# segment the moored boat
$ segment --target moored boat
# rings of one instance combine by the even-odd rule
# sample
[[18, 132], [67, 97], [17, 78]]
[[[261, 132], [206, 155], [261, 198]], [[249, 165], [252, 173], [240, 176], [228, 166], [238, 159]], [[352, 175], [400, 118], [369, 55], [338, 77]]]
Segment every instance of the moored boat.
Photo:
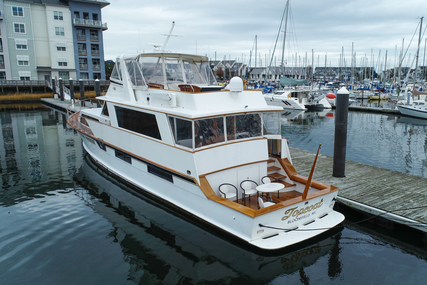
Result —
[[282, 248], [316, 236], [344, 221], [343, 215], [333, 210], [339, 188], [312, 179], [312, 174], [308, 177], [300, 176], [293, 166], [287, 140], [281, 136], [281, 116], [282, 108], [268, 105], [260, 91], [243, 89], [243, 80], [236, 77], [231, 79], [227, 87], [217, 85], [209, 66], [207, 57], [192, 55], [160, 52], [134, 55], [123, 55], [117, 58], [106, 95], [96, 98], [103, 103], [100, 108], [84, 109], [70, 116], [67, 122], [82, 135], [84, 148], [94, 161], [113, 175], [122, 179], [169, 205], [179, 209], [258, 248], [269, 250]]

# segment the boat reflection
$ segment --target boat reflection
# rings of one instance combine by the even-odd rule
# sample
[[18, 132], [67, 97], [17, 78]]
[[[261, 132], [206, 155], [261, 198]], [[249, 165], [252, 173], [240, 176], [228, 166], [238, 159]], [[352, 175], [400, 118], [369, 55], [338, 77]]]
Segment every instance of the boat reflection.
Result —
[[102, 171], [86, 156], [82, 166], [74, 177], [83, 187], [102, 200], [89, 206], [109, 220], [113, 226], [111, 234], [120, 245], [125, 259], [129, 264], [129, 277], [135, 282], [139, 283], [150, 278], [151, 282], [182, 283], [194, 284], [200, 282], [224, 282], [231, 279], [235, 281], [270, 281], [281, 275], [297, 272], [304, 276], [304, 270], [316, 263], [319, 258], [329, 256], [328, 268], [318, 269], [333, 275], [340, 274], [341, 266], [339, 259], [341, 229], [333, 230], [296, 247], [277, 252], [272, 255], [256, 252], [242, 246], [240, 242], [200, 224], [195, 224], [194, 219], [189, 219], [181, 212], [175, 211], [161, 203], [136, 192], [122, 182], [112, 178]]

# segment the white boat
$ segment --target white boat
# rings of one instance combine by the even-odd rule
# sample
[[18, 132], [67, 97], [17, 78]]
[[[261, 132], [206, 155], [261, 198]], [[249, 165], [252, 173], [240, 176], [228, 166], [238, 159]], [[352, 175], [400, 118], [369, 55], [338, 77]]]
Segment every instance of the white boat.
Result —
[[[142, 192], [218, 229], [228, 233], [257, 248], [268, 250], [274, 250], [298, 243], [318, 235], [342, 222], [345, 216], [333, 210], [338, 192], [338, 187], [312, 180], [312, 171], [309, 178], [299, 175], [293, 166], [287, 142], [281, 135], [281, 108], [267, 105], [260, 90], [244, 90], [242, 79], [234, 77], [226, 87], [216, 85], [206, 57], [193, 55], [159, 52], [118, 57], [110, 79], [110, 85], [106, 95], [96, 98], [103, 103], [100, 108], [84, 109], [70, 116], [67, 122], [82, 135], [84, 148], [94, 161], [109, 173], [133, 185]], [[267, 179], [281, 185], [264, 201], [257, 185], [268, 183]]]
[[401, 114], [408, 116], [425, 119], [427, 119], [427, 102], [423, 100], [414, 100], [412, 104], [413, 105], [397, 105], [397, 107]]
[[268, 93], [264, 94], [264, 98], [268, 105], [279, 106], [285, 109], [300, 110], [313, 110], [332, 109], [330, 104], [325, 97], [322, 92], [316, 92], [311, 90], [305, 89], [298, 89], [290, 88], [288, 89], [283, 89], [277, 90], [272, 93]]

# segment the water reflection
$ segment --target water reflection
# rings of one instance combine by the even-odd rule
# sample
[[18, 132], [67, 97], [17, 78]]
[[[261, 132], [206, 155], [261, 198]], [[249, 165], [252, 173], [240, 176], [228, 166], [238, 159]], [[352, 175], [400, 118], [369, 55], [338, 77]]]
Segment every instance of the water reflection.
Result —
[[90, 189], [93, 194], [101, 198], [103, 202], [114, 208], [114, 214], [109, 208], [99, 207], [95, 204], [94, 209], [108, 219], [115, 229], [110, 233], [121, 247], [127, 261], [131, 264], [129, 275], [135, 282], [140, 283], [149, 278], [153, 282], [179, 283], [192, 284], [209, 281], [223, 283], [231, 279], [251, 284], [259, 284], [260, 281], [267, 282], [282, 274], [292, 274], [299, 271], [304, 276], [304, 268], [310, 267], [321, 257], [329, 257], [331, 269], [323, 268], [329, 271], [335, 276], [340, 274], [341, 264], [337, 255], [340, 251], [336, 249], [340, 239], [333, 235], [336, 231], [325, 237], [311, 241], [303, 247], [292, 248], [294, 250], [277, 253], [273, 256], [255, 252], [242, 245], [240, 241], [233, 240], [226, 236], [218, 236], [218, 232], [211, 233], [210, 229], [201, 224], [194, 224], [184, 216], [167, 208], [162, 204], [155, 202], [135, 192], [127, 186], [99, 171], [90, 159], [86, 158], [84, 163], [75, 177], [84, 188]]
[[47, 110], [39, 111], [11, 112], [0, 112], [0, 119], [1, 130], [0, 135], [0, 170], [3, 190], [0, 194], [5, 196], [1, 203], [9, 205], [33, 198], [50, 190], [52, 186], [60, 188], [66, 183], [73, 183], [71, 178], [83, 160], [75, 155], [82, 152], [80, 143], [74, 143], [80, 140], [72, 128], [66, 125], [66, 117], [54, 111]]
[[[0, 154], [1, 179], [0, 204], [0, 274], [1, 284], [123, 284], [127, 283], [150, 284], [337, 284], [379, 283], [396, 284], [423, 284], [427, 276], [426, 268], [427, 260], [426, 246], [415, 242], [404, 233], [396, 235], [370, 224], [351, 224], [364, 219], [347, 214], [345, 227], [299, 246], [270, 255], [250, 250], [240, 242], [211, 229], [145, 196], [136, 193], [129, 187], [99, 171], [84, 157], [80, 137], [65, 124], [65, 115], [46, 110], [35, 112], [0, 112], [1, 127]], [[401, 121], [385, 116], [374, 116], [364, 113], [362, 117], [351, 115], [353, 130], [357, 130], [357, 136], [367, 139], [375, 133], [381, 134], [384, 139], [396, 139], [398, 146], [407, 144], [412, 152], [405, 149], [401, 152], [411, 157], [412, 165], [418, 163], [413, 154], [424, 155], [427, 135], [424, 125]], [[329, 127], [335, 123], [331, 112], [324, 113], [298, 113], [289, 118], [282, 116], [283, 127], [292, 144], [299, 140], [318, 146], [318, 139], [328, 138]], [[369, 124], [381, 126], [375, 131], [370, 130]], [[303, 136], [297, 134], [301, 130], [307, 133]], [[377, 142], [380, 151], [384, 146]]]

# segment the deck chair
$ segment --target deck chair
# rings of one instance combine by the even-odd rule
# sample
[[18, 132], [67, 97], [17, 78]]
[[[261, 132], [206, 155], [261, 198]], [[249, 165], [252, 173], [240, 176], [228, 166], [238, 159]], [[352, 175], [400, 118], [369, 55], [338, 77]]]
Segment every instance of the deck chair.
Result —
[[260, 197], [258, 197], [258, 201], [260, 209], [274, 205], [276, 204], [272, 202], [264, 202], [262, 198]]
[[254, 181], [252, 180], [243, 180], [240, 184], [241, 190], [242, 188], [244, 204], [246, 205], [245, 199], [247, 195], [249, 195], [249, 199], [252, 194], [258, 194], [258, 192], [255, 187], [259, 185]]
[[[219, 188], [220, 196], [224, 198], [229, 199], [235, 197], [236, 197], [236, 203], [238, 199], [237, 187], [229, 183], [224, 183], [219, 186]], [[234, 188], [235, 192], [234, 194], [233, 190]]]

